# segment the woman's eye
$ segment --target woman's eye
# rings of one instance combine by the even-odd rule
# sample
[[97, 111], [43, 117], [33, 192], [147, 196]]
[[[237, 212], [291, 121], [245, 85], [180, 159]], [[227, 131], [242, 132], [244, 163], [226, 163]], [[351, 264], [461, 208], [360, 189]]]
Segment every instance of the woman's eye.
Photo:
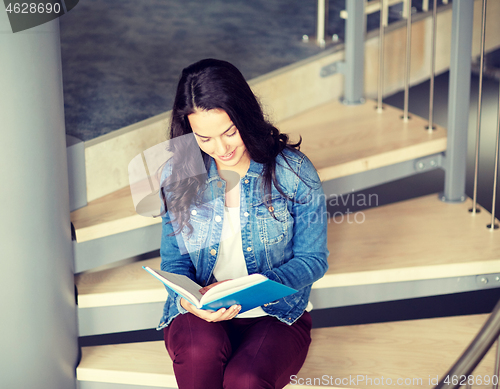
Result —
[[229, 137], [231, 137], [235, 135], [237, 131], [236, 130], [231, 134], [225, 134]]

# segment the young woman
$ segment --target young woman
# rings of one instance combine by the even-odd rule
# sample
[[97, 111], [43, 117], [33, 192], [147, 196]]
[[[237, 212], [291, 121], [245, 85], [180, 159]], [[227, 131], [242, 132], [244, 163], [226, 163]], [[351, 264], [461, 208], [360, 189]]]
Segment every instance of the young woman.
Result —
[[[311, 318], [306, 309], [312, 284], [323, 276], [328, 267], [326, 237], [327, 225], [325, 200], [320, 181], [314, 166], [298, 149], [299, 144], [290, 144], [287, 137], [266, 121], [258, 102], [241, 73], [231, 63], [207, 58], [190, 66], [182, 71], [173, 107], [170, 132], [172, 157], [162, 171], [162, 198], [167, 211], [164, 215], [161, 246], [162, 270], [186, 275], [202, 286], [202, 294], [216, 283], [258, 272], [272, 280], [294, 288], [299, 292], [241, 314], [239, 305], [213, 312], [198, 309], [170, 290], [159, 329], [163, 329], [166, 347], [172, 359], [179, 388], [232, 389], [282, 388], [290, 382], [290, 376], [298, 372], [305, 360], [310, 342]], [[195, 145], [204, 169], [189, 150], [189, 141]]]

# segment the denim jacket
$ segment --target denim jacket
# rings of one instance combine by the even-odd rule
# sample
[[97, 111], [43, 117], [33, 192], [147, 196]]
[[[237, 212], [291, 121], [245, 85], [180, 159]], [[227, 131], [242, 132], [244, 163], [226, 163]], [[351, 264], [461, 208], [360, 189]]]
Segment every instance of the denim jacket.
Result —
[[[261, 181], [263, 165], [252, 160], [249, 169], [240, 182], [240, 213], [242, 246], [248, 274], [260, 273], [270, 279], [298, 290], [299, 292], [261, 306], [266, 313], [290, 325], [300, 317], [307, 306], [312, 284], [324, 275], [328, 267], [326, 202], [320, 180], [314, 166], [302, 152], [283, 150], [289, 166], [282, 156], [277, 157], [276, 176], [281, 189], [289, 198], [283, 197], [273, 185], [270, 205], [264, 202]], [[226, 182], [219, 177], [215, 162], [212, 158], [208, 171], [207, 187], [204, 191], [202, 205], [191, 207], [190, 223], [193, 228], [192, 235], [186, 227], [176, 236], [168, 236], [174, 231], [175, 223], [167, 223], [171, 220], [168, 212], [162, 217], [161, 270], [186, 275], [200, 285], [205, 286], [217, 281], [213, 274], [219, 250], [224, 212]], [[180, 304], [180, 296], [168, 289], [169, 294], [158, 330], [167, 326], [176, 316], [187, 312]]]

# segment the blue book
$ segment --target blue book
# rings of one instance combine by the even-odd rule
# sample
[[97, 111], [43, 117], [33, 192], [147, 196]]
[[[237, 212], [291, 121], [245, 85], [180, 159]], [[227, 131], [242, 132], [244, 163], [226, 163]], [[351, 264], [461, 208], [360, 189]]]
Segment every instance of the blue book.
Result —
[[180, 295], [197, 308], [216, 311], [221, 308], [228, 308], [233, 305], [241, 305], [240, 313], [274, 301], [297, 292], [297, 290], [271, 280], [260, 274], [254, 274], [221, 283], [213, 287], [204, 294], [199, 291], [202, 287], [186, 276], [154, 269], [142, 266], [143, 268], [169, 288]]

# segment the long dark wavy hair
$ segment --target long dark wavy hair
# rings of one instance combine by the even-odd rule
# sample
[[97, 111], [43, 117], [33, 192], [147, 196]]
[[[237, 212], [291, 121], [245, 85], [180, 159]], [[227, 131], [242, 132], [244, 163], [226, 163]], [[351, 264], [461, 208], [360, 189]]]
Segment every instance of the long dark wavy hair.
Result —
[[[171, 116], [170, 139], [193, 133], [187, 116], [199, 111], [224, 110], [238, 130], [251, 159], [264, 165], [261, 183], [264, 195], [263, 201], [270, 204], [272, 183], [282, 196], [288, 198], [280, 186], [276, 174], [276, 157], [286, 149], [299, 150], [302, 139], [294, 144], [290, 143], [288, 135], [283, 134], [266, 119], [259, 103], [243, 76], [237, 68], [228, 62], [214, 59], [204, 59], [185, 68], [182, 72], [178, 85]], [[168, 194], [169, 209], [174, 215], [174, 219], [178, 225], [177, 233], [187, 225], [191, 234], [193, 230], [189, 222], [190, 216], [189, 208], [191, 204], [199, 204], [201, 194], [206, 184], [206, 176], [197, 174], [191, 165], [185, 161], [186, 156], [180, 151], [181, 143], [170, 142], [170, 149], [173, 153], [172, 164], [176, 167], [162, 186], [161, 196], [166, 210], [167, 206], [166, 199]], [[210, 156], [201, 150], [203, 161], [208, 172]]]

